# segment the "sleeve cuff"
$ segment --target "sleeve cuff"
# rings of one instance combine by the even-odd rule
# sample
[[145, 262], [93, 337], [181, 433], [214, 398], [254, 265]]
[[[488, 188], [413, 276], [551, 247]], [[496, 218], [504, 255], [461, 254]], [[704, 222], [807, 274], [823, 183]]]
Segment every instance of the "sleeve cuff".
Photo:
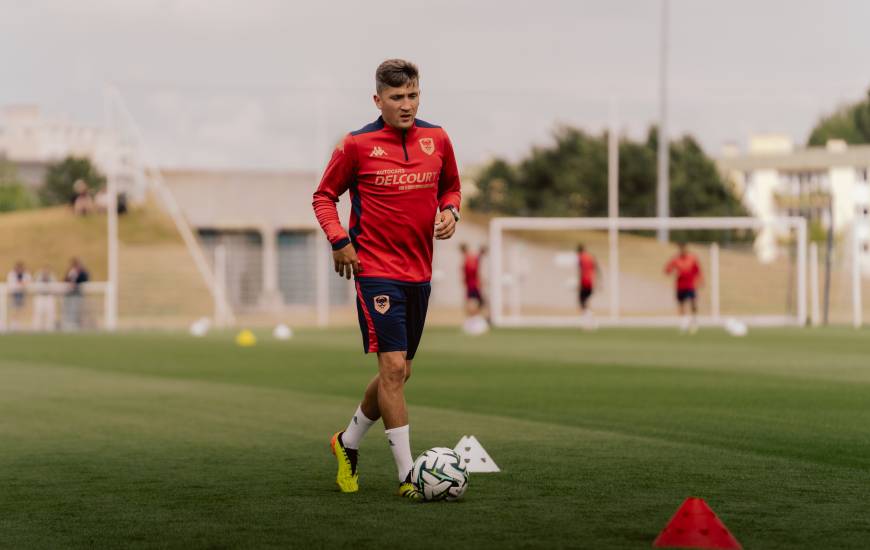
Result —
[[342, 249], [346, 246], [351, 243], [351, 242], [350, 238], [346, 237], [344, 238], [339, 240], [331, 244], [332, 248], [333, 251]]

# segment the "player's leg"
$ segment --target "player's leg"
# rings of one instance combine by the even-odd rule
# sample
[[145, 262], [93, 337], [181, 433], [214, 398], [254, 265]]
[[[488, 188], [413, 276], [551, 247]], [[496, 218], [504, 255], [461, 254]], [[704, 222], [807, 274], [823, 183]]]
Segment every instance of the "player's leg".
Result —
[[406, 402], [404, 396], [404, 385], [410, 371], [406, 358], [406, 352], [395, 351], [379, 353], [379, 369], [378, 402], [384, 422], [385, 432], [396, 466], [399, 485], [398, 495], [413, 500], [419, 500], [423, 497], [411, 482], [411, 472], [413, 461], [410, 444], [410, 429]]
[[686, 296], [684, 291], [678, 289], [677, 293], [678, 311], [680, 318], [680, 331], [684, 332], [689, 329], [689, 320], [686, 314]]
[[[407, 349], [405, 360], [404, 383], [410, 378], [413, 360], [421, 340], [424, 327], [431, 287], [427, 285], [409, 285], [404, 290], [406, 301], [406, 327]], [[410, 469], [413, 465], [413, 461], [408, 440], [407, 449], [399, 449], [391, 447], [396, 461], [400, 479], [399, 495], [416, 500], [423, 497], [411, 483]], [[402, 480], [402, 471], [408, 472]], [[403, 439], [399, 441], [403, 444], [407, 441]], [[391, 445], [393, 442], [392, 436], [390, 437]], [[407, 463], [402, 462], [407, 459]]]
[[[358, 448], [362, 439], [370, 428], [381, 417], [377, 401], [377, 386], [380, 378], [376, 376], [368, 385], [364, 393], [363, 400], [351, 417], [346, 429], [333, 435], [330, 445], [338, 463], [336, 482], [342, 492], [354, 492], [358, 490], [358, 465], [359, 459]], [[378, 331], [372, 313], [377, 307], [389, 309], [389, 299], [384, 300], [383, 288], [379, 285], [357, 280], [357, 309], [364, 350], [366, 353], [379, 351]]]
[[689, 296], [689, 300], [690, 304], [691, 312], [689, 331], [694, 334], [698, 330], [697, 323], [697, 314], [698, 310], [696, 292], [695, 290], [692, 290]]

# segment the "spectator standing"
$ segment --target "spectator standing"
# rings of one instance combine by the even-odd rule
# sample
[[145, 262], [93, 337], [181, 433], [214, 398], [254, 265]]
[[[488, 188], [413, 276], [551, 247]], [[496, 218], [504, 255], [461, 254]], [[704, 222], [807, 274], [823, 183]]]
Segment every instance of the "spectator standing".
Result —
[[33, 330], [38, 331], [53, 331], [56, 327], [56, 300], [51, 285], [57, 281], [49, 266], [44, 266], [41, 270], [36, 273], [33, 278], [34, 300], [34, 307], [32, 325]]
[[71, 259], [70, 266], [65, 277], [65, 281], [70, 285], [65, 297], [64, 318], [64, 329], [69, 330], [76, 330], [81, 328], [83, 319], [83, 296], [81, 285], [89, 280], [89, 273], [79, 259], [75, 257]]
[[27, 288], [31, 281], [31, 277], [22, 261], [15, 263], [14, 268], [7, 274], [7, 283], [12, 300], [12, 309], [10, 317], [10, 328], [14, 330], [20, 327], [20, 321], [23, 310], [26, 304], [26, 298]]

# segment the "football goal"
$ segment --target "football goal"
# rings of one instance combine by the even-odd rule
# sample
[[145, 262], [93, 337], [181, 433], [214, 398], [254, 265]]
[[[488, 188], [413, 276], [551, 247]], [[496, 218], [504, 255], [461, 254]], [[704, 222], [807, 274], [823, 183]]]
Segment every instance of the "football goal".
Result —
[[580, 244], [595, 258], [598, 266], [589, 305], [599, 326], [679, 326], [680, 320], [677, 308], [674, 276], [665, 273], [665, 266], [677, 253], [677, 246], [655, 240], [654, 232], [665, 227], [675, 239], [686, 243], [689, 252], [697, 258], [701, 273], [698, 288], [698, 325], [717, 326], [733, 318], [753, 326], [804, 326], [807, 319], [807, 225], [802, 217], [762, 219], [743, 217], [630, 218], [494, 218], [489, 225], [491, 250], [490, 273], [491, 317], [497, 327], [581, 327], [587, 322], [580, 314], [578, 298], [580, 284], [577, 248]]

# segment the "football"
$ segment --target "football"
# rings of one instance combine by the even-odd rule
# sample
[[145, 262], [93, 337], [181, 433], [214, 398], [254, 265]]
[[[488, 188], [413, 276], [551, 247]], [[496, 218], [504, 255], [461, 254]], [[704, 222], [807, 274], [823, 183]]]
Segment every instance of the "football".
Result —
[[428, 450], [418, 457], [414, 464], [412, 471], [412, 482], [423, 495], [425, 501], [432, 501], [445, 500], [450, 501], [459, 499], [465, 493], [468, 483], [469, 475], [464, 462], [453, 449], [442, 447], [437, 447]]

